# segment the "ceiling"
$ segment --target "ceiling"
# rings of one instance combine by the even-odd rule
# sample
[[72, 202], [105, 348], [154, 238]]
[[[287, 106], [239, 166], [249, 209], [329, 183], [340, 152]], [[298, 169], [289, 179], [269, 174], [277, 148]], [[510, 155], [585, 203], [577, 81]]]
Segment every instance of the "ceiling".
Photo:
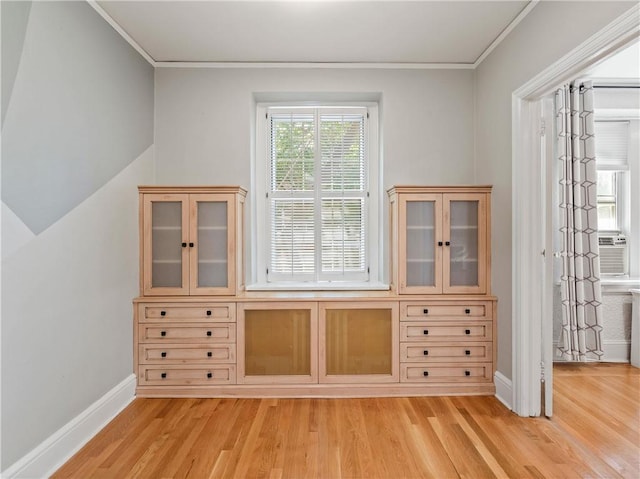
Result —
[[137, 1], [107, 0], [90, 2], [109, 21], [124, 31], [155, 62], [313, 63], [455, 64], [472, 66], [501, 39], [503, 35], [533, 7], [536, 2], [471, 0], [467, 1], [335, 1], [291, 1], [216, 1]]

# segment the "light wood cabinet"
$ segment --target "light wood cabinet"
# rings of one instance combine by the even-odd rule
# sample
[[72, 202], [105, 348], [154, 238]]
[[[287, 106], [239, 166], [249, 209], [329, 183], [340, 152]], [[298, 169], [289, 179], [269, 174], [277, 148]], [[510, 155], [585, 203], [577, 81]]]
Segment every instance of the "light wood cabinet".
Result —
[[148, 397], [311, 397], [396, 396], [495, 393], [493, 378], [496, 361], [496, 298], [490, 295], [490, 187], [405, 187], [390, 189], [390, 291], [296, 291], [246, 292], [244, 285], [244, 189], [237, 187], [140, 187], [140, 296], [134, 300], [134, 370], [137, 377], [137, 395]]
[[490, 253], [489, 244], [490, 222], [490, 187], [403, 187], [399, 186], [389, 190], [391, 211], [392, 237], [391, 247], [392, 255], [392, 284], [399, 294], [490, 294]]
[[238, 308], [238, 321], [241, 339], [238, 343], [238, 382], [246, 384], [255, 383], [269, 384], [286, 383], [318, 383], [317, 336], [317, 303], [304, 303], [261, 302], [259, 303], [239, 303]]
[[202, 295], [233, 295], [244, 287], [244, 269], [242, 261], [242, 226], [244, 219], [244, 199], [247, 191], [236, 187], [139, 187], [140, 202], [141, 252], [141, 291], [143, 296]]
[[319, 304], [320, 314], [320, 383], [371, 383], [398, 382], [398, 302], [373, 303], [359, 302], [340, 303], [336, 302], [323, 302]]

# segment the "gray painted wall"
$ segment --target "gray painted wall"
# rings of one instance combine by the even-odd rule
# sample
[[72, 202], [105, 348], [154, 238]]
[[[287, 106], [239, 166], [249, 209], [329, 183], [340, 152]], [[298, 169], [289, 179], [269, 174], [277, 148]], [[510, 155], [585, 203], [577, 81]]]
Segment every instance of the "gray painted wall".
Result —
[[3, 2], [2, 24], [13, 25], [12, 17], [16, 17], [16, 27], [10, 29], [6, 46], [3, 32], [3, 58], [7, 53], [9, 66], [7, 82], [11, 84], [13, 71], [16, 75], [10, 97], [6, 98], [6, 114], [2, 129], [2, 194], [3, 201], [36, 235], [50, 226], [93, 193], [144, 151], [153, 141], [153, 124], [146, 118], [153, 109], [153, 91], [147, 87], [153, 80], [153, 68], [134, 50], [85, 2], [35, 2], [28, 12], [28, 25], [21, 50], [19, 41], [26, 9]]
[[[2, 238], [22, 238], [2, 260], [2, 452], [2, 471], [27, 454], [132, 373], [132, 298], [137, 295], [138, 279], [137, 184], [153, 182], [153, 70], [86, 2], [34, 2], [30, 7], [2, 1], [3, 98], [2, 151], [2, 185], [3, 211], [8, 211], [5, 202], [16, 215], [3, 214]], [[34, 234], [24, 234], [25, 223]]]
[[512, 92], [558, 60], [633, 6], [634, 2], [540, 2], [491, 54], [475, 69], [476, 105], [475, 134], [476, 144], [476, 181], [494, 185], [492, 239], [492, 270], [494, 291], [499, 299], [498, 322], [498, 370], [508, 378], [512, 378], [512, 277], [512, 223], [511, 112]]

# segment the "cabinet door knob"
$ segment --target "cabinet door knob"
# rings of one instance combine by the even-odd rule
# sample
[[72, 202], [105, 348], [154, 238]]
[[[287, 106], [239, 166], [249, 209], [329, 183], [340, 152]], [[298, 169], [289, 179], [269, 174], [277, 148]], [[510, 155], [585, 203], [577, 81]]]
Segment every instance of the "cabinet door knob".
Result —
[[465, 333], [466, 335], [470, 335], [471, 333], [470, 329], [465, 329]]
[[212, 336], [212, 331], [207, 331], [206, 335], [208, 336]]
[[429, 310], [427, 309], [423, 309], [423, 314], [425, 314], [425, 315], [429, 313]]
[[426, 377], [430, 374], [429, 373], [428, 371], [423, 371], [423, 376]]
[[427, 330], [423, 330], [423, 334], [426, 335], [430, 334], [429, 333], [429, 331]]
[[160, 314], [162, 316], [166, 316], [166, 311], [161, 311]]
[[424, 356], [428, 356], [429, 353], [428, 350], [424, 350], [423, 353]]
[[182, 247], [185, 248], [187, 247], [187, 243], [186, 242], [182, 242]]
[[163, 338], [164, 337], [166, 336], [166, 331], [161, 331], [160, 334]]
[[161, 378], [164, 379], [168, 376], [167, 375], [164, 371], [162, 374], [161, 372]]
[[211, 372], [208, 372], [207, 374], [207, 378], [212, 378], [213, 376]]
[[168, 355], [167, 354], [166, 352], [161, 352], [161, 357], [164, 358]]
[[189, 247], [194, 247], [194, 243], [193, 242], [189, 242]]
[[438, 241], [438, 246], [441, 246], [439, 247], [443, 246], [443, 242], [442, 241]]
[[465, 354], [466, 356], [470, 356], [471, 355], [471, 351], [469, 350], [465, 350]]
[[471, 310], [469, 309], [465, 309], [465, 314], [470, 314]]
[[207, 352], [207, 357], [212, 357], [212, 352], [210, 351]]
[[450, 246], [450, 241], [446, 241], [445, 244], [446, 246]]
[[472, 373], [468, 370], [465, 370], [465, 376], [470, 376], [471, 374]]
[[206, 313], [207, 316], [211, 316], [212, 315], [212, 311], [211, 310], [207, 310]]

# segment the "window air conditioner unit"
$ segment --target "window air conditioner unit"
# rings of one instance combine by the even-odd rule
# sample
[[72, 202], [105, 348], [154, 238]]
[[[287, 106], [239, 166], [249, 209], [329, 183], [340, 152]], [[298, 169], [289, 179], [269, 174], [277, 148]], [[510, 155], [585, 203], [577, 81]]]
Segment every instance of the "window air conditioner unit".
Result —
[[600, 264], [600, 273], [604, 275], [628, 275], [628, 253], [626, 237], [621, 235], [613, 235], [611, 236], [599, 236]]

